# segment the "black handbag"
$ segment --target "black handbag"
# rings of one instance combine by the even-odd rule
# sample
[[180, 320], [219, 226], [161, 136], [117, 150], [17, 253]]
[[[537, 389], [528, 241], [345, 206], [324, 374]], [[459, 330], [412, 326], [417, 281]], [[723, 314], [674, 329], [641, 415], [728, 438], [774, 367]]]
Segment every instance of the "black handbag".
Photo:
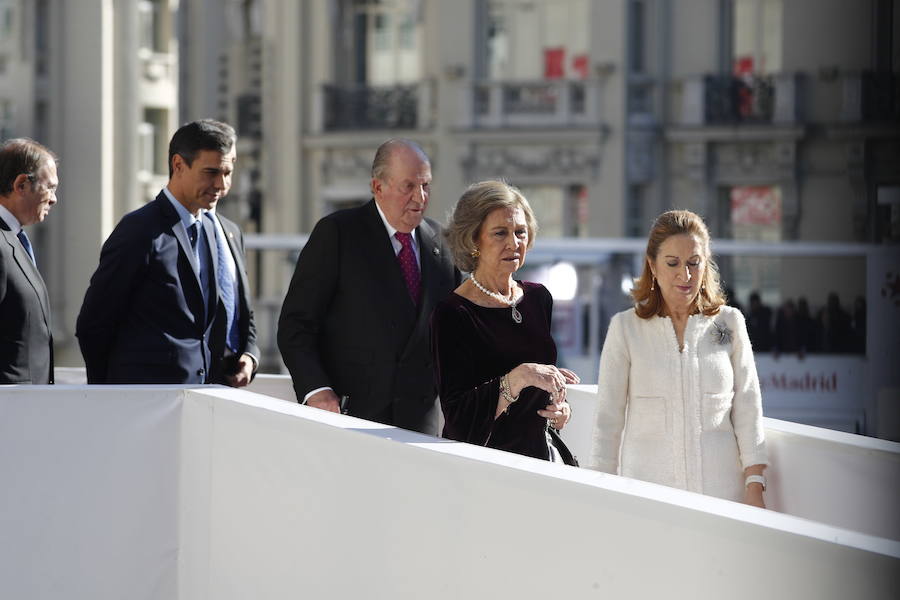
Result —
[[558, 452], [564, 464], [576, 467], [579, 467], [578, 460], [566, 445], [557, 431], [553, 427], [548, 427], [547, 431], [551, 442], [554, 447]]

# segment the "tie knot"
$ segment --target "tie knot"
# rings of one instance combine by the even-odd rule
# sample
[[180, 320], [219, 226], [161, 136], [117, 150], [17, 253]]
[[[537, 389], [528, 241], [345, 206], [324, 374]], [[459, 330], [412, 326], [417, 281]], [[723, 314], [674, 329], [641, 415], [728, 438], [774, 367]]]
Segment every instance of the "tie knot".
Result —
[[412, 235], [409, 233], [399, 232], [399, 231], [394, 234], [403, 247], [412, 247]]

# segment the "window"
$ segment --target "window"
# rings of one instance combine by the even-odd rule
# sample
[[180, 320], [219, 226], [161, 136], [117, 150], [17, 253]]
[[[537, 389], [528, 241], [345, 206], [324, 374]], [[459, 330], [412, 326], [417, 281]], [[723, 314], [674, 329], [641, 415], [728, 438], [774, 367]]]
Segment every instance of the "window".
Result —
[[385, 86], [418, 82], [421, 77], [422, 27], [421, 3], [408, 0], [345, 0], [341, 6], [341, 25], [338, 37], [339, 48], [345, 58], [342, 62], [354, 66], [342, 77], [358, 84], [367, 84]]
[[746, 76], [777, 73], [782, 67], [782, 0], [734, 0], [733, 23], [732, 69], [735, 75]]
[[588, 212], [588, 195], [587, 188], [582, 185], [550, 185], [533, 184], [519, 186], [532, 208], [539, 225], [539, 236], [548, 238], [569, 237], [579, 237], [585, 235], [587, 231]]
[[14, 30], [14, 10], [10, 0], [0, 0], [0, 41], [8, 39], [12, 37]]
[[162, 22], [163, 12], [163, 0], [141, 0], [138, 4], [139, 34], [139, 47], [153, 52], [160, 53], [166, 52], [167, 46], [163, 30]]
[[876, 241], [882, 243], [893, 243], [900, 242], [900, 186], [878, 186], [876, 193]]
[[13, 107], [11, 100], [0, 98], [0, 140], [4, 140], [13, 137], [12, 125]]
[[583, 79], [588, 77], [589, 18], [590, 8], [588, 0], [547, 0], [540, 2], [529, 0], [486, 0], [482, 6], [484, 51], [479, 71], [481, 77], [489, 79]]
[[645, 46], [646, 32], [646, 7], [643, 0], [632, 0], [628, 5], [628, 28], [629, 32], [628, 39], [628, 44], [629, 50], [628, 55], [629, 73], [636, 74], [643, 74], [646, 70]]
[[166, 109], [145, 108], [144, 113], [144, 121], [138, 125], [138, 150], [139, 170], [158, 175], [164, 175], [168, 173], [168, 143], [167, 126], [168, 116]]
[[49, 11], [48, 0], [38, 0], [35, 10], [35, 53], [36, 71], [38, 75], [46, 75], [48, 71], [49, 53], [48, 43], [49, 35]]

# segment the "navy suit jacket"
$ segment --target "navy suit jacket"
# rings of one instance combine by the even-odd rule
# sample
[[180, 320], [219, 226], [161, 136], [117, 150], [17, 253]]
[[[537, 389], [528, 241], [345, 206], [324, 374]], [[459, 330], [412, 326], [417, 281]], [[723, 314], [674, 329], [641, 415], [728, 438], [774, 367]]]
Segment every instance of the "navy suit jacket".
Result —
[[[209, 294], [209, 302], [205, 305], [195, 256], [178, 214], [162, 191], [154, 201], [123, 217], [103, 246], [98, 267], [91, 279], [76, 325], [76, 333], [86, 365], [88, 383], [165, 383], [188, 384], [213, 382], [214, 360], [224, 349], [224, 308], [216, 290]], [[216, 281], [217, 260], [214, 229], [210, 227], [204, 229], [211, 252], [212, 282]]]
[[[237, 224], [217, 213], [216, 215], [223, 229], [228, 246], [235, 263], [238, 280], [239, 293], [237, 298], [239, 306], [238, 330], [239, 334], [239, 347], [234, 354], [238, 357], [244, 353], [249, 353], [259, 360], [260, 352], [257, 343], [255, 320], [250, 299], [250, 292], [249, 283], [246, 271], [245, 250], [242, 232]], [[216, 383], [225, 383], [225, 371], [223, 363], [230, 351], [225, 347], [225, 335], [214, 335], [212, 381]]]
[[329, 386], [339, 395], [350, 395], [349, 414], [438, 436], [438, 413], [430, 341], [429, 321], [433, 307], [459, 285], [460, 275], [453, 265], [450, 251], [442, 241], [440, 227], [428, 218], [416, 229], [421, 265], [421, 300], [418, 307], [413, 303], [389, 238], [373, 200], [361, 207], [339, 211], [320, 219], [301, 253], [281, 311], [278, 328], [278, 344], [285, 363], [291, 374], [298, 400], [316, 388]]
[[53, 383], [53, 354], [49, 299], [43, 279], [18, 239], [7, 223], [0, 218], [0, 384], [14, 384], [18, 383], [45, 384]]

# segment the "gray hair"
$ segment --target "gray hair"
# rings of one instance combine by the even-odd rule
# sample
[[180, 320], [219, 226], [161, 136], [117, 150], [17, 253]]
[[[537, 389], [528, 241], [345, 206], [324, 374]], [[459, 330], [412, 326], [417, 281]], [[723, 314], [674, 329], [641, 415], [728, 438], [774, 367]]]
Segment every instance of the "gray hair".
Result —
[[392, 138], [381, 144], [377, 150], [373, 161], [371, 173], [372, 179], [385, 180], [391, 159], [395, 151], [401, 147], [410, 149], [419, 154], [424, 161], [430, 164], [430, 160], [425, 152], [419, 144], [411, 140], [400, 138]]
[[528, 231], [528, 248], [532, 248], [538, 228], [537, 221], [529, 204], [520, 190], [502, 181], [489, 180], [472, 184], [463, 194], [457, 203], [444, 233], [444, 237], [450, 247], [455, 265], [462, 271], [470, 273], [476, 269], [478, 261], [473, 255], [483, 222], [491, 212], [499, 208], [521, 208], [524, 214]]

